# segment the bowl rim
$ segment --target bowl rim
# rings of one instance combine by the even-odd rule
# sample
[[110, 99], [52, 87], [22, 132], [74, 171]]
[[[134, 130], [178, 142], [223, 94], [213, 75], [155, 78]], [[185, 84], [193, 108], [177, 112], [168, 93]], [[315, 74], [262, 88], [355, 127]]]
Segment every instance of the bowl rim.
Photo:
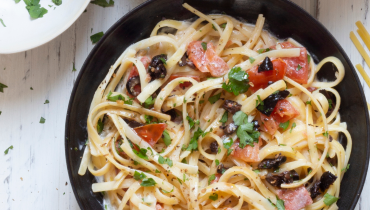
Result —
[[0, 49], [0, 54], [11, 54], [18, 53], [33, 49], [43, 45], [49, 42], [55, 38], [60, 35], [65, 31], [73, 24], [76, 22], [76, 21], [82, 14], [86, 9], [90, 2], [90, 0], [83, 0], [85, 1], [82, 5], [79, 11], [75, 13], [73, 17], [65, 24], [60, 28], [50, 35], [46, 38], [41, 40], [41, 39], [37, 42], [32, 42], [32, 44], [26, 45], [15, 49], [2, 51]]
[[[65, 148], [66, 162], [70, 183], [74, 193], [76, 199], [78, 203], [80, 208], [84, 210], [83, 206], [72, 178], [72, 169], [70, 163], [70, 158], [69, 154], [70, 150], [66, 147], [68, 146], [69, 122], [70, 113], [73, 105], [75, 95], [78, 87], [80, 83], [82, 77], [87, 68], [88, 62], [92, 57], [99, 49], [103, 43], [106, 38], [119, 26], [122, 21], [124, 21], [137, 11], [142, 9], [149, 5], [156, 0], [149, 0], [132, 9], [115, 22], [105, 33], [101, 39], [93, 48], [85, 60], [83, 65], [79, 73], [71, 93], [66, 116], [65, 129], [65, 145], [64, 143]], [[312, 16], [302, 8], [290, 0], [278, 0], [278, 1], [286, 3], [293, 7], [297, 10], [301, 12], [304, 16], [314, 22], [325, 31], [334, 42], [340, 53], [348, 64], [354, 76], [361, 95], [362, 103], [366, 111], [366, 115], [367, 139], [367, 150], [364, 171], [361, 176], [359, 184], [357, 188], [355, 198], [351, 202], [349, 210], [354, 210], [361, 195], [363, 188], [367, 175], [369, 165], [370, 153], [370, 140], [369, 117], [369, 112], [365, 97], [364, 92], [362, 87], [358, 76], [351, 61], [339, 43], [327, 28], [320, 22]]]

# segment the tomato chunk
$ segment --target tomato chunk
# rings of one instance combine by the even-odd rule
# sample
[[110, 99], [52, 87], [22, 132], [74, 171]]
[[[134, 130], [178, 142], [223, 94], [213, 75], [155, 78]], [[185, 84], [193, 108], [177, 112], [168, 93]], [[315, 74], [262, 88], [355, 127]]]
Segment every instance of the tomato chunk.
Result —
[[271, 82], [275, 82], [279, 80], [283, 79], [287, 69], [287, 66], [285, 62], [280, 59], [276, 59], [272, 61], [273, 65], [273, 70], [267, 71], [265, 71], [258, 73], [258, 66], [253, 67], [252, 69], [247, 72], [249, 75], [249, 81], [253, 83], [253, 87], [251, 86], [250, 88], [252, 92], [254, 92], [258, 90], [258, 89], [265, 88], [270, 84], [267, 83]]
[[[187, 75], [188, 76], [182, 75], [171, 75], [169, 79], [169, 80], [173, 80], [180, 77], [188, 77], [192, 78], [197, 81], [199, 82], [200, 81], [200, 77], [199, 76]], [[185, 88], [190, 86], [193, 84], [190, 82], [185, 82], [179, 85], [180, 88]]]
[[279, 101], [278, 102], [271, 115], [275, 121], [275, 122], [279, 123], [283, 123], [300, 115], [299, 114], [299, 113], [289, 101], [285, 99]]
[[258, 162], [260, 161], [259, 156], [259, 146], [260, 146], [262, 142], [261, 138], [259, 138], [259, 143], [254, 143], [254, 147], [253, 147], [249, 145], [245, 146], [243, 149], [239, 147], [239, 141], [237, 141], [232, 145], [231, 149], [233, 149], [233, 153], [232, 151], [231, 155], [246, 162]]
[[292, 44], [292, 43], [288, 42], [284, 42], [280, 44], [283, 49], [296, 48], [300, 48], [300, 55], [299, 57], [285, 58], [281, 58], [287, 63], [287, 67], [286, 76], [297, 82], [301, 84], [307, 84], [309, 71], [309, 66], [307, 58], [307, 52], [306, 48], [302, 47], [297, 47]]
[[219, 77], [227, 73], [228, 69], [229, 69], [227, 63], [220, 57], [216, 54], [215, 49], [215, 48], [211, 42], [210, 41], [207, 45], [207, 49], [205, 50], [203, 49], [201, 41], [194, 41], [190, 43], [189, 44], [187, 52], [189, 58], [194, 64], [201, 72], [210, 72], [212, 76], [217, 77]]
[[274, 135], [275, 133], [278, 129], [279, 125], [271, 115], [269, 116], [267, 116], [262, 113], [260, 113], [260, 116], [262, 124], [262, 128], [263, 128], [265, 132], [269, 133], [270, 135]]
[[144, 140], [152, 146], [154, 146], [162, 136], [164, 129], [165, 131], [166, 125], [165, 123], [159, 123], [157, 124], [150, 124], [134, 128], [135, 132]]
[[311, 198], [309, 193], [304, 186], [299, 186], [301, 187], [290, 189], [280, 189], [276, 190], [277, 194], [280, 199], [284, 200], [284, 205], [286, 210], [299, 210], [303, 208], [308, 205], [312, 204], [313, 202]]

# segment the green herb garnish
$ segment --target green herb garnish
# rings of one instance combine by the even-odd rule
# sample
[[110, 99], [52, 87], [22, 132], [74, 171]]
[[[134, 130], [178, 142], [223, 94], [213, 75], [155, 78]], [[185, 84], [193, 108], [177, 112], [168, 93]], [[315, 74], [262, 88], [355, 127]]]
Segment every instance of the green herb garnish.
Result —
[[3, 26], [6, 27], [6, 26], [1, 18], [0, 17], [0, 21]]
[[249, 57], [249, 60], [251, 64], [256, 60], [252, 57]]
[[48, 11], [48, 10], [43, 7], [39, 4], [40, 0], [24, 0], [25, 4], [26, 4], [26, 8], [28, 11], [31, 17], [35, 19], [43, 17]]
[[327, 193], [324, 195], [324, 201], [325, 205], [329, 206], [336, 202], [339, 198], [331, 195]]
[[149, 97], [145, 100], [144, 105], [145, 108], [150, 108], [153, 104], [154, 106], [155, 100], [157, 98], [154, 98], [151, 96]]
[[215, 180], [216, 177], [215, 174], [213, 174], [209, 177], [208, 182], [209, 185], [211, 183], [211, 181]]
[[171, 138], [167, 130], [164, 130], [162, 136], [163, 134], [163, 140], [166, 146], [169, 146], [171, 143]]
[[62, 0], [52, 0], [53, 3], [58, 6], [62, 4]]
[[348, 165], [340, 171], [343, 171], [345, 172], [349, 169], [350, 165], [351, 164], [346, 164]]
[[284, 132], [288, 127], [290, 123], [289, 119], [287, 122], [281, 123], [280, 122], [279, 126], [281, 129], [282, 127]]
[[137, 171], [135, 171], [134, 174], [134, 179], [137, 180], [142, 180], [147, 177], [143, 172], [141, 173]]
[[208, 50], [207, 49], [207, 43], [203, 42], [202, 41], [201, 45], [204, 51]]
[[3, 88], [7, 88], [9, 86], [3, 85], [5, 84], [0, 83], [0, 92], [3, 92]]
[[208, 199], [215, 201], [218, 199], [218, 194], [214, 193], [208, 197], [210, 198]]
[[4, 152], [5, 155], [7, 155], [10, 149], [13, 149], [13, 145], [11, 145], [11, 146], [7, 148]]
[[107, 7], [112, 6], [114, 5], [114, 1], [113, 0], [109, 0], [109, 4], [106, 0], [94, 0], [89, 3], [95, 4], [102, 7]]
[[298, 71], [302, 68], [299, 63], [296, 69], [296, 71]]
[[296, 127], [296, 123], [294, 122], [291, 127], [290, 132], [291, 134], [293, 129], [294, 128]]
[[45, 118], [41, 117], [39, 122], [40, 124], [44, 124], [45, 122]]
[[155, 186], [156, 184], [155, 180], [152, 178], [147, 178], [143, 179], [142, 183], [140, 185], [144, 187], [146, 187]]
[[214, 95], [211, 97], [209, 97], [208, 101], [212, 104], [213, 104], [220, 99], [221, 93], [220, 93], [216, 95]]
[[233, 150], [232, 151], [231, 147], [233, 144], [233, 139], [231, 138], [227, 138], [223, 140], [223, 145], [226, 150], [227, 148], [227, 155], [230, 155]]
[[220, 121], [219, 122], [223, 123], [223, 124], [227, 122], [228, 118], [228, 113], [229, 112], [225, 111]]
[[246, 92], [249, 88], [249, 83], [248, 74], [239, 67], [233, 67], [229, 72], [228, 74], [229, 80], [227, 84], [225, 83], [222, 84], [222, 88], [227, 91], [232, 93], [237, 96], [238, 94]]
[[104, 126], [104, 124], [101, 119], [99, 119], [97, 125], [97, 131], [99, 135], [103, 130]]
[[[90, 38], [92, 42], [92, 44], [95, 44], [96, 43], [103, 37], [104, 33], [102, 32], [100, 32], [95, 34], [91, 36], [90, 37]], [[93, 3], [92, 1], [91, 3]]]

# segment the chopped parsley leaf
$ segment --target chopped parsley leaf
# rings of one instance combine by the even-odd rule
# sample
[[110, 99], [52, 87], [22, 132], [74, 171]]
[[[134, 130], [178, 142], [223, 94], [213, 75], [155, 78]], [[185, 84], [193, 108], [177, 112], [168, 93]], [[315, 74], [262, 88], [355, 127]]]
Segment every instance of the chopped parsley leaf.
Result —
[[[90, 37], [90, 38], [92, 42], [92, 44], [95, 44], [96, 43], [103, 37], [104, 33], [102, 32], [100, 32], [95, 34], [91, 36]], [[92, 1], [91, 3], [93, 3]]]
[[239, 111], [235, 113], [232, 118], [233, 118], [234, 123], [239, 126], [240, 125], [247, 123], [248, 123], [248, 118], [247, 113], [246, 115], [243, 111]]
[[204, 102], [204, 100], [200, 100], [199, 103], [199, 104], [203, 104]]
[[155, 173], [161, 173], [161, 170], [160, 172], [157, 168], [155, 171]]
[[7, 155], [10, 149], [13, 149], [13, 145], [11, 145], [11, 146], [7, 148], [4, 152], [5, 155]]
[[5, 84], [0, 83], [0, 92], [3, 92], [3, 88], [7, 88], [9, 86], [3, 85]]
[[97, 131], [99, 135], [103, 130], [104, 126], [104, 124], [101, 119], [99, 119], [97, 125]]
[[165, 158], [160, 155], [159, 154], [158, 161], [160, 164], [166, 164], [171, 167], [173, 166], [173, 161], [169, 158]]
[[211, 181], [215, 180], [216, 177], [215, 174], [213, 174], [209, 177], [208, 182], [209, 186], [211, 182]]
[[256, 172], [254, 173], [259, 173], [261, 171], [257, 169], [252, 171]]
[[58, 6], [62, 4], [62, 0], [52, 0], [53, 3]]
[[147, 151], [147, 149], [141, 148], [137, 145], [136, 146], [141, 149], [138, 151], [136, 149], [132, 149], [133, 152], [139, 157], [145, 160], [149, 160], [148, 156], [146, 155]]
[[212, 104], [213, 104], [220, 99], [221, 93], [220, 93], [216, 95], [214, 95], [211, 97], [209, 97], [208, 101]]
[[249, 81], [248, 77], [249, 77], [248, 73], [244, 71], [239, 67], [233, 67], [229, 72], [228, 74], [229, 80], [227, 84], [225, 83], [222, 84], [222, 88], [227, 91], [232, 93], [237, 96], [238, 94], [246, 92], [249, 88]]
[[327, 139], [329, 135], [328, 132], [328, 131], [327, 131], [323, 133], [323, 137], [324, 135]]
[[164, 65], [168, 65], [167, 64], [165, 59], [161, 57], [162, 58], [159, 58], [162, 62]]
[[44, 124], [45, 122], [45, 118], [41, 117], [39, 122], [40, 124]]
[[76, 63], [73, 63], [73, 67], [72, 72], [75, 72], [76, 71], [75, 64]]
[[228, 118], [228, 113], [229, 112], [225, 111], [220, 121], [219, 122], [223, 123], [223, 124], [227, 122]]
[[224, 23], [220, 25], [221, 28], [225, 28], [226, 27], [226, 23]]
[[279, 199], [277, 196], [277, 199], [276, 206], [278, 210], [285, 210], [284, 201], [285, 200]]
[[151, 124], [153, 119], [153, 116], [148, 115], [144, 115], [145, 122], [148, 124]]
[[264, 103], [261, 99], [260, 96], [260, 95], [257, 95], [258, 100], [261, 106], [262, 105], [263, 107]]
[[287, 122], [281, 123], [279, 125], [280, 128], [283, 128], [283, 132], [284, 131], [288, 128], [290, 121], [288, 120]]
[[213, 24], [212, 23], [212, 27], [216, 32], [217, 30]]
[[216, 159], [215, 162], [215, 163], [217, 167], [220, 163], [218, 159]]
[[265, 48], [267, 49], [260, 49], [257, 51], [260, 55], [261, 54], [265, 52], [267, 52], [271, 50], [270, 48]]
[[6, 26], [1, 18], [0, 17], [0, 21], [3, 26], [6, 27]]
[[155, 100], [157, 98], [154, 98], [151, 96], [149, 97], [145, 100], [144, 105], [145, 108], [150, 108], [153, 104], [154, 106]]
[[201, 45], [204, 51], [208, 50], [207, 49], [207, 43], [203, 42], [202, 41]]
[[230, 155], [233, 150], [232, 151], [231, 147], [233, 144], [233, 139], [231, 138], [227, 138], [223, 140], [223, 145], [226, 150], [227, 148], [227, 155]]
[[294, 122], [291, 127], [290, 132], [291, 134], [293, 129], [294, 128], [296, 127], [296, 123]]
[[137, 171], [135, 171], [134, 174], [134, 179], [137, 180], [142, 180], [147, 177], [143, 172], [141, 173]]
[[249, 60], [251, 64], [256, 60], [252, 57], [249, 57]]
[[209, 196], [209, 199], [214, 201], [218, 200], [218, 194], [214, 193], [213, 194]]
[[142, 183], [140, 185], [144, 187], [156, 186], [155, 185], [157, 184], [153, 178], [146, 178], [144, 179], [143, 179]]
[[326, 206], [329, 206], [336, 202], [339, 198], [331, 195], [327, 193], [324, 195], [324, 202]]
[[40, 0], [24, 0], [25, 4], [27, 5], [26, 8], [28, 11], [31, 17], [35, 19], [43, 17], [48, 11], [48, 10], [43, 7], [39, 4]]
[[30, 90], [33, 90], [32, 86], [31, 88], [30, 86]]
[[302, 67], [302, 65], [301, 67], [299, 63], [296, 69], [296, 71], [299, 71]]
[[161, 188], [159, 189], [164, 193], [169, 193], [173, 192], [174, 188], [173, 186], [173, 189], [171, 191], [167, 191]]
[[348, 165], [340, 171], [343, 171], [345, 172], [349, 169], [350, 165], [351, 164], [346, 164]]
[[114, 102], [117, 102], [115, 101], [120, 100], [124, 102], [124, 104], [132, 105], [133, 103], [133, 98], [128, 98], [126, 101], [125, 97], [120, 94], [114, 96], [110, 96], [112, 95], [112, 92], [110, 91], [107, 96], [107, 100]]
[[106, 0], [94, 0], [89, 3], [95, 4], [97, 5], [105, 8], [106, 7], [112, 6], [114, 5], [114, 1], [113, 0], [109, 0], [109, 4]]
[[308, 105], [312, 105], [311, 102], [312, 101], [306, 101], [305, 103]]
[[311, 56], [308, 54], [307, 53], [307, 58], [308, 64], [309, 64], [311, 60]]
[[331, 99], [328, 99], [329, 107], [329, 109], [332, 109], [333, 108], [332, 105], [333, 104]]
[[195, 124], [199, 125], [200, 121], [199, 123], [199, 120], [195, 121], [189, 116], [187, 116], [186, 119], [188, 120], [190, 128], [191, 130], [193, 128]]
[[163, 140], [166, 146], [169, 146], [171, 143], [171, 138], [167, 130], [164, 130], [162, 136], [163, 134]]

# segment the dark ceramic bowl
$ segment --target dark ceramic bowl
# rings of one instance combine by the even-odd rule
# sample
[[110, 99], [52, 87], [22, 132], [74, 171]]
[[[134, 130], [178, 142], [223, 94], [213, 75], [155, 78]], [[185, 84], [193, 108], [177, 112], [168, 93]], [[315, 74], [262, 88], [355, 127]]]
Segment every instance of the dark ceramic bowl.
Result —
[[[335, 56], [341, 60], [345, 68], [345, 79], [336, 87], [342, 98], [342, 103], [340, 109], [342, 120], [347, 123], [348, 129], [352, 136], [353, 142], [352, 155], [349, 162], [351, 166], [345, 175], [341, 185], [340, 199], [338, 205], [340, 209], [354, 210], [365, 181], [369, 158], [369, 130], [368, 111], [363, 91], [356, 73], [349, 59], [341, 47], [331, 34], [317, 21], [303, 10], [291, 2], [283, 0], [186, 0], [184, 1], [204, 13], [211, 14], [224, 12], [234, 17], [239, 17], [255, 24], [258, 14], [262, 13], [267, 19], [264, 27], [279, 38], [286, 38], [291, 37], [303, 44], [312, 55], [316, 63], [327, 56]], [[90, 105], [95, 91], [107, 73], [109, 68], [129, 45], [148, 37], [156, 24], [163, 18], [169, 18], [179, 20], [183, 20], [196, 17], [194, 15], [182, 7], [184, 0], [153, 0], [148, 1], [126, 14], [110, 28], [88, 56], [79, 74], [71, 96], [66, 121], [66, 133], [65, 148], [67, 165], [71, 184], [76, 197], [81, 209], [86, 210], [103, 209], [101, 195], [92, 193], [91, 186], [95, 178], [88, 172], [83, 176], [77, 175], [85, 142], [87, 138], [86, 121]], [[331, 64], [325, 64], [318, 77], [333, 78], [334, 69]], [[347, 143], [344, 138], [343, 144]], [[75, 151], [76, 146], [79, 150]]]

